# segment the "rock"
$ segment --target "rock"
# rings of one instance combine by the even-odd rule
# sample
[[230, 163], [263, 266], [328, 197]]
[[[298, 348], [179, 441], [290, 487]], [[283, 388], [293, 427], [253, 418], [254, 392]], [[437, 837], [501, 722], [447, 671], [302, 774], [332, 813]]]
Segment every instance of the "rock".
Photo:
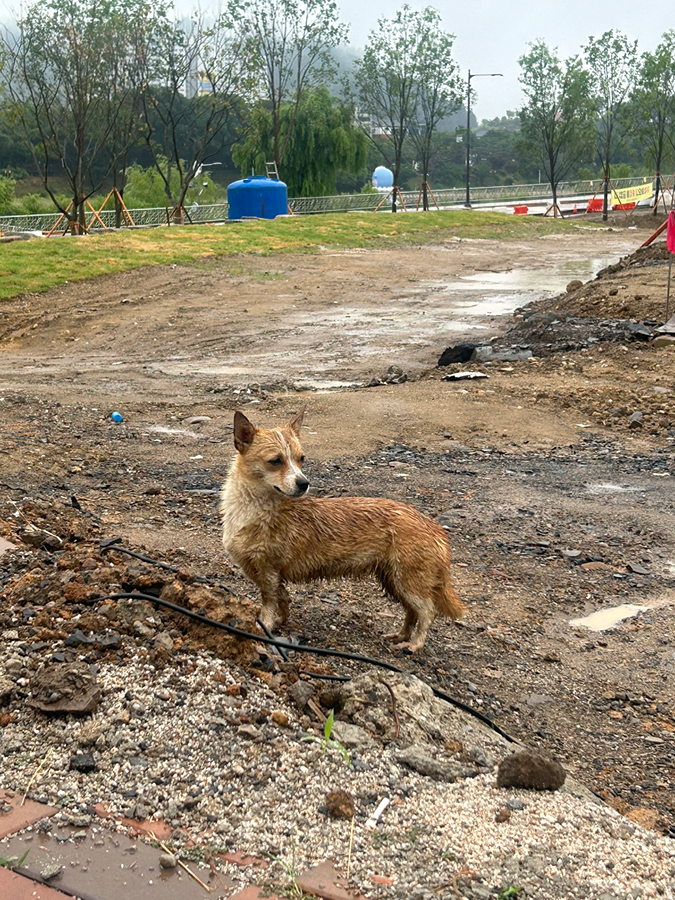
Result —
[[643, 414], [639, 411], [635, 411], [629, 418], [629, 428], [634, 429], [642, 427]]
[[454, 363], [464, 363], [470, 360], [473, 352], [476, 348], [476, 345], [471, 343], [462, 343], [446, 348], [441, 355], [438, 361], [437, 365], [441, 367], [450, 365]]
[[465, 778], [475, 777], [478, 773], [476, 769], [468, 769], [465, 765], [452, 760], [441, 760], [433, 758], [424, 746], [414, 745], [408, 748], [396, 752], [395, 757], [397, 761], [402, 763], [421, 774], [439, 781], [453, 782]]
[[511, 816], [511, 810], [508, 806], [504, 806], [498, 810], [495, 816], [495, 821], [499, 823], [505, 822], [510, 820]]
[[70, 758], [69, 768], [82, 772], [86, 774], [97, 770], [97, 766], [96, 762], [91, 754], [86, 753], [82, 754], [77, 754]]
[[133, 626], [135, 633], [139, 636], [143, 638], [149, 639], [155, 635], [155, 630], [140, 620], [133, 621]]
[[520, 788], [556, 791], [565, 783], [566, 774], [561, 764], [538, 754], [534, 754], [529, 751], [522, 751], [509, 755], [498, 766], [497, 786], [501, 788]]
[[355, 814], [355, 805], [354, 800], [351, 794], [344, 790], [329, 791], [325, 798], [325, 802], [329, 815], [334, 818], [351, 819]]
[[369, 733], [362, 727], [342, 721], [335, 721], [332, 731], [332, 736], [342, 744], [347, 750], [359, 750], [370, 749], [375, 746], [375, 742]]
[[160, 854], [159, 860], [159, 864], [161, 868], [166, 869], [172, 869], [177, 867], [177, 858], [172, 854], [168, 853]]
[[61, 873], [63, 869], [62, 864], [55, 861], [48, 861], [40, 870], [40, 877], [45, 881], [49, 881], [58, 877]]
[[652, 329], [637, 323], [628, 323], [627, 329], [630, 335], [636, 340], [645, 341], [649, 341], [652, 335]]
[[7, 703], [15, 686], [13, 682], [6, 678], [0, 678], [0, 705]]
[[516, 799], [512, 799], [507, 802], [506, 806], [511, 810], [520, 811], [526, 808], [526, 805], [521, 801]]
[[577, 279], [576, 279], [569, 282], [566, 288], [566, 292], [571, 293], [578, 290], [583, 286], [583, 282]]
[[641, 565], [632, 563], [628, 563], [626, 567], [628, 570], [630, 572], [641, 575], [649, 575], [650, 571]]
[[304, 681], [299, 681], [287, 686], [287, 692], [300, 711], [304, 711], [310, 698], [314, 695], [315, 691], [314, 686]]
[[657, 337], [651, 342], [651, 346], [655, 348], [675, 347], [675, 335], [670, 335], [662, 334]]
[[156, 649], [162, 649], [171, 652], [174, 648], [174, 643], [173, 639], [168, 631], [159, 632], [154, 638], [153, 645]]
[[289, 717], [285, 712], [278, 710], [272, 712], [272, 720], [278, 725], [285, 727], [289, 727]]
[[531, 694], [527, 696], [526, 701], [527, 705], [534, 708], [539, 706], [548, 704], [554, 702], [552, 697], [548, 695], [542, 694]]
[[27, 702], [29, 706], [47, 713], [61, 713], [84, 714], [92, 712], [96, 709], [101, 697], [101, 691], [95, 677], [87, 665], [80, 663], [49, 663], [31, 679], [29, 686], [32, 696]]
[[260, 736], [260, 732], [254, 725], [250, 724], [243, 724], [237, 728], [237, 734], [238, 734], [251, 740], [254, 740]]
[[198, 424], [202, 424], [207, 423], [211, 421], [211, 417], [203, 415], [201, 416], [195, 416], [191, 417], [186, 420], [186, 424], [193, 425]]
[[392, 365], [389, 368], [385, 377], [386, 384], [401, 384], [407, 381], [408, 377], [400, 367]]
[[571, 559], [575, 559], [581, 556], [581, 551], [575, 549], [569, 550], [564, 549], [560, 551], [561, 555], [566, 558]]
[[87, 637], [80, 629], [77, 629], [64, 640], [64, 645], [68, 647], [78, 647], [85, 644], [93, 643], [93, 639]]

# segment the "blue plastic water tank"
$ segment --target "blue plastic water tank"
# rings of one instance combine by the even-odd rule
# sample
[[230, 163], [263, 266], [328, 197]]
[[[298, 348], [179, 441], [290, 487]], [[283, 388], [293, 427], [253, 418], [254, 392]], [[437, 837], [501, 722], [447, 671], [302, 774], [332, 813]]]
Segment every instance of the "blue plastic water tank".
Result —
[[382, 166], [378, 166], [374, 171], [372, 177], [372, 186], [379, 190], [387, 190], [393, 187], [394, 177], [392, 171], [386, 167]]
[[252, 217], [272, 219], [280, 215], [288, 215], [287, 185], [277, 179], [270, 179], [265, 176], [251, 176], [230, 184], [227, 190], [229, 207], [228, 212], [228, 219], [240, 219], [244, 217]]

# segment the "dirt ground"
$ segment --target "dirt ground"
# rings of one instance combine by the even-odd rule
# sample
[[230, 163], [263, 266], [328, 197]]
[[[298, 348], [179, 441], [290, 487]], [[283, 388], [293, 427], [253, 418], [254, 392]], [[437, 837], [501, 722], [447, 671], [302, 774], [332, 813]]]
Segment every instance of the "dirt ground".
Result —
[[[232, 410], [239, 408], [261, 425], [278, 422], [307, 405], [304, 433], [308, 475], [315, 493], [381, 495], [406, 500], [447, 527], [454, 547], [456, 586], [468, 609], [462, 624], [436, 623], [425, 650], [414, 658], [396, 651], [381, 638], [401, 613], [368, 582], [296, 588], [290, 632], [318, 643], [390, 659], [480, 709], [520, 740], [557, 755], [581, 781], [642, 823], [675, 833], [675, 411], [675, 350], [632, 339], [628, 323], [662, 322], [667, 270], [665, 254], [607, 274], [580, 291], [563, 292], [575, 277], [587, 283], [596, 271], [637, 249], [643, 232], [579, 230], [576, 234], [516, 242], [450, 240], [442, 245], [229, 260], [193, 267], [154, 268], [3, 302], [0, 326], [0, 534], [20, 542], [22, 504], [35, 499], [78, 504], [100, 517], [108, 533], [203, 573], [227, 573], [234, 591], [255, 596], [244, 577], [230, 572], [219, 543], [216, 493], [230, 460]], [[496, 347], [534, 347], [533, 359], [436, 368], [441, 351], [460, 340], [488, 341]], [[613, 630], [597, 633], [569, 623], [577, 616], [625, 603], [649, 607]], [[444, 382], [441, 376], [467, 368], [490, 377], [474, 381]]]

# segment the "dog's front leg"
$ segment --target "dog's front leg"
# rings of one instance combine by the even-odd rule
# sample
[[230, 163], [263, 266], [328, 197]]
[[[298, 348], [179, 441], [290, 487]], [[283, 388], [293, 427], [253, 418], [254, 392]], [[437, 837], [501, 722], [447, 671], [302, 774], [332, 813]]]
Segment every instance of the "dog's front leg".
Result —
[[[281, 581], [280, 573], [267, 571], [255, 578], [260, 590], [262, 604], [260, 618], [263, 623], [268, 629], [273, 630], [284, 621], [284, 610], [287, 617], [288, 604], [287, 595]], [[284, 594], [287, 596], [284, 604]]]

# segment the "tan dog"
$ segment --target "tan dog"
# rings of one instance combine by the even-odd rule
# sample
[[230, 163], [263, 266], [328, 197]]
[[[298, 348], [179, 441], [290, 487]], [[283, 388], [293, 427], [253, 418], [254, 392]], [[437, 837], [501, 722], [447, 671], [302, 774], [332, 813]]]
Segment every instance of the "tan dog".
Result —
[[221, 493], [220, 511], [223, 523], [223, 545], [230, 556], [260, 588], [262, 600], [261, 620], [269, 629], [288, 621], [289, 597], [285, 584], [335, 578], [375, 575], [386, 592], [405, 607], [405, 620], [400, 631], [385, 637], [415, 652], [422, 647], [436, 615], [458, 618], [464, 610], [449, 581], [451, 553], [444, 529], [409, 506], [386, 499], [353, 497], [331, 499], [306, 496], [309, 483], [301, 469], [304, 458], [299, 436], [303, 413], [281, 428], [258, 429], [240, 412], [234, 414], [234, 441], [237, 452]]

